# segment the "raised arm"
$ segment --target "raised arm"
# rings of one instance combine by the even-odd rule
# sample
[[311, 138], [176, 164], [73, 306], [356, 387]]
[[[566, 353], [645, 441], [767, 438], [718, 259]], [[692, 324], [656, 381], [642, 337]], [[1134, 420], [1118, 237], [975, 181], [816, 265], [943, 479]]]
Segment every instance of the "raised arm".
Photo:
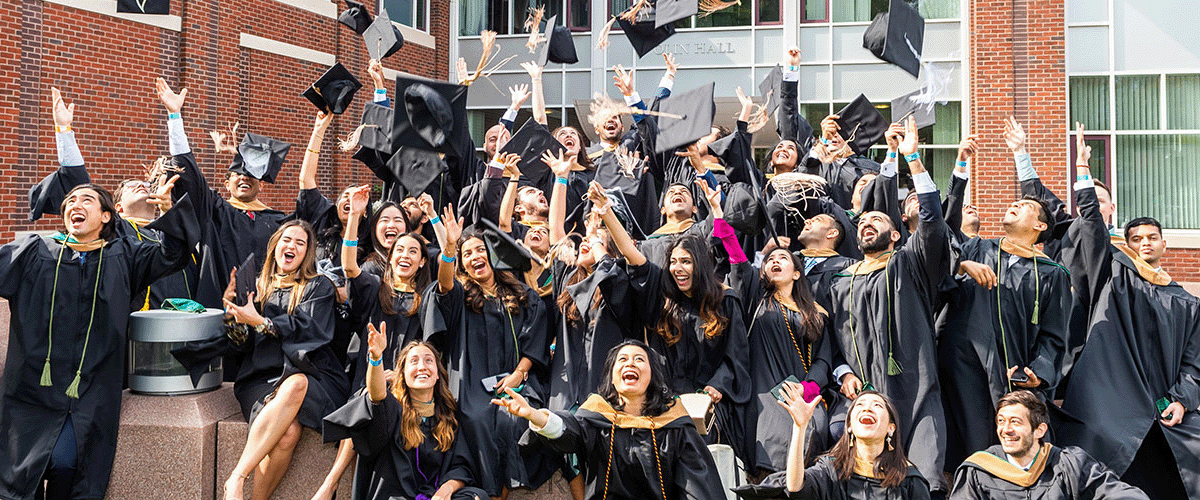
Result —
[[356, 188], [351, 192], [350, 201], [350, 210], [345, 227], [341, 252], [341, 263], [346, 278], [351, 279], [356, 278], [361, 273], [357, 257], [359, 222], [366, 210], [369, 200], [371, 185], [364, 185]]
[[322, 142], [326, 131], [333, 118], [333, 113], [318, 112], [314, 124], [308, 145], [302, 162], [299, 179], [299, 190], [317, 189], [316, 176]]
[[387, 333], [386, 322], [380, 322], [378, 330], [372, 323], [367, 323], [368, 333], [368, 366], [366, 372], [366, 385], [369, 397], [373, 403], [377, 403], [387, 397], [386, 378], [382, 364], [382, 356], [387, 346]]
[[551, 192], [549, 212], [549, 241], [551, 245], [556, 245], [566, 236], [565, 229], [566, 209], [570, 171], [576, 156], [572, 156], [570, 160], [564, 158], [565, 152], [560, 152], [556, 158], [548, 149], [542, 156], [542, 160], [551, 170], [556, 178]]
[[52, 105], [52, 116], [54, 124], [56, 143], [60, 168], [48, 175], [30, 189], [28, 193], [30, 210], [29, 221], [38, 220], [43, 213], [58, 214], [66, 193], [76, 186], [90, 182], [90, 178], [77, 144], [71, 126], [73, 121], [74, 103], [67, 105], [63, 102], [61, 94], [57, 88], [51, 87]]
[[791, 47], [787, 52], [785, 69], [781, 88], [780, 105], [777, 121], [777, 130], [781, 139], [789, 139], [795, 141], [797, 145], [797, 153], [802, 159], [811, 148], [813, 141], [813, 127], [799, 111], [798, 98], [798, 86], [801, 52], [798, 47]]
[[918, 145], [917, 130], [915, 118], [910, 116], [905, 125], [905, 134], [898, 147], [898, 151], [907, 161], [914, 184], [914, 188], [918, 195], [920, 221], [917, 230], [904, 247], [910, 247], [917, 255], [923, 270], [924, 277], [931, 286], [936, 286], [944, 276], [950, 273], [951, 259], [949, 240], [949, 232], [943, 217], [940, 198], [937, 191], [937, 187], [923, 164], [917, 151]]
[[611, 238], [631, 266], [641, 266], [647, 262], [646, 257], [641, 253], [633, 239], [632, 239], [611, 209], [611, 203], [600, 184], [594, 181], [589, 184], [587, 196], [593, 205], [593, 210], [599, 212]]
[[[515, 127], [515, 121], [519, 111], [524, 102], [530, 98], [532, 94], [529, 85], [521, 84], [509, 87], [510, 99], [510, 106], [500, 120], [500, 123], [506, 127], [510, 133], [514, 131]], [[544, 115], [544, 99], [543, 97], [543, 117]]]
[[781, 396], [783, 400], [778, 402], [789, 414], [793, 420], [791, 444], [788, 451], [786, 471], [786, 490], [792, 493], [799, 492], [803, 488], [805, 472], [805, 431], [817, 406], [821, 404], [822, 397], [818, 396], [806, 403], [803, 398], [804, 390], [801, 385], [791, 382], [785, 382]]
[[964, 206], [965, 191], [970, 175], [970, 167], [969, 163], [974, 156], [977, 149], [976, 136], [972, 134], [960, 142], [955, 167], [953, 171], [947, 196], [943, 204], [943, 210], [947, 224], [959, 242], [966, 239], [961, 229], [963, 204]]
[[1090, 148], [1083, 143], [1082, 135], [1077, 138], [1078, 154], [1076, 162], [1076, 181], [1073, 186], [1076, 205], [1080, 216], [1070, 224], [1063, 248], [1062, 259], [1071, 274], [1078, 278], [1073, 280], [1074, 293], [1085, 300], [1089, 311], [1099, 298], [1099, 292], [1112, 275], [1111, 263], [1113, 250], [1107, 226], [1099, 209], [1099, 204], [1088, 164], [1090, 157]]
[[442, 242], [442, 252], [439, 258], [439, 265], [437, 278], [439, 292], [443, 294], [447, 293], [454, 287], [455, 263], [457, 256], [457, 245], [462, 232], [462, 219], [456, 217], [452, 204], [447, 204], [440, 222], [444, 228], [444, 238]]
[[[1003, 136], [1006, 143], [1013, 155], [1015, 169], [1020, 186], [1022, 196], [1032, 196], [1037, 198], [1051, 209], [1051, 215], [1055, 221], [1055, 238], [1062, 238], [1070, 224], [1072, 217], [1063, 201], [1042, 183], [1030, 157], [1025, 148], [1026, 134], [1021, 124], [1012, 117], [1008, 117], [1005, 121]], [[1077, 142], [1080, 146], [1077, 152], [1077, 158], [1085, 155], [1083, 140], [1083, 129], [1080, 123], [1078, 130]]]
[[511, 232], [516, 201], [521, 173], [518, 167], [520, 157], [513, 153], [504, 156], [499, 152], [489, 165], [488, 169], [501, 168], [503, 177], [508, 179], [499, 209], [497, 224], [502, 231]]
[[536, 122], [546, 126], [548, 122], [545, 105], [542, 77], [542, 72], [543, 68], [539, 66], [534, 62], [524, 62], [521, 66], [526, 70], [530, 77], [531, 81], [531, 91], [533, 99], [532, 106], [533, 117]]

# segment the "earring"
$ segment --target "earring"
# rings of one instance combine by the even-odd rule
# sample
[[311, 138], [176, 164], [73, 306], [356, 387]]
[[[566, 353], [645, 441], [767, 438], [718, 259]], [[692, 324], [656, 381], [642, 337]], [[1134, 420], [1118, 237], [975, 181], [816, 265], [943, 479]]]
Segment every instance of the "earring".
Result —
[[856, 439], [855, 435], [851, 433], [849, 438], [849, 443], [851, 447], [855, 446], [856, 444]]
[[893, 435], [889, 434], [886, 439], [886, 443], [888, 451], [893, 451], [894, 449], [893, 445], [892, 444], [892, 436]]

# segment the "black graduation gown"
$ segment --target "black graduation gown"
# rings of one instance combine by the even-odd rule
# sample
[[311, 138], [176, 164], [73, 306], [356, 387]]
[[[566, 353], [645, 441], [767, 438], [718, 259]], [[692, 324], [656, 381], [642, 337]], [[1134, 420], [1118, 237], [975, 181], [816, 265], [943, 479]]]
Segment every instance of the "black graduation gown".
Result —
[[554, 410], [570, 410], [583, 403], [589, 394], [598, 390], [601, 382], [611, 375], [603, 370], [609, 350], [628, 338], [642, 339], [640, 324], [635, 319], [634, 300], [628, 294], [628, 276], [617, 259], [607, 258], [594, 266], [593, 272], [580, 282], [566, 286], [573, 274], [582, 272], [579, 267], [556, 262], [553, 268], [553, 296], [558, 297], [564, 289], [569, 293], [579, 311], [580, 319], [576, 321], [567, 321], [564, 314], [559, 314], [560, 325], [554, 354], [550, 366], [550, 387], [547, 408]]
[[[803, 256], [807, 268], [805, 275], [809, 282], [810, 289], [816, 302], [828, 311], [833, 310], [832, 284], [835, 276], [858, 260], [841, 255], [832, 255], [830, 256]], [[810, 259], [816, 261], [809, 268]]]
[[[355, 397], [324, 419], [324, 432], [327, 440], [352, 439], [358, 456], [352, 494], [352, 500], [415, 500], [419, 494], [430, 498], [442, 484], [456, 479], [470, 486], [473, 482], [469, 453], [461, 439], [456, 439], [448, 451], [440, 451], [433, 431], [436, 424], [436, 419], [422, 419], [420, 427], [425, 439], [415, 449], [407, 448], [400, 430], [403, 408], [390, 392], [378, 403], [371, 402], [368, 393]], [[487, 500], [487, 495], [481, 490], [466, 485], [454, 493], [452, 500]]]
[[470, 451], [478, 485], [494, 497], [514, 480], [523, 485], [537, 489], [553, 472], [554, 457], [550, 455], [523, 456], [515, 446], [523, 431], [523, 420], [490, 403], [495, 394], [481, 384], [482, 379], [513, 372], [522, 356], [531, 359], [534, 366], [521, 394], [538, 406], [543, 405], [545, 392], [532, 372], [543, 370], [549, 365], [548, 335], [544, 303], [533, 290], [523, 286], [527, 301], [523, 309], [515, 313], [508, 313], [498, 299], [487, 301], [480, 312], [473, 311], [465, 302], [465, 290], [456, 279], [452, 289], [443, 295], [435, 284], [425, 294], [423, 335], [442, 352], [450, 374], [450, 386], [460, 404], [462, 438]]
[[[317, 260], [328, 259], [336, 266], [340, 266], [340, 258], [344, 234], [344, 227], [337, 213], [337, 206], [316, 188], [300, 190], [297, 195], [295, 210], [288, 218], [306, 221], [312, 225], [317, 236], [316, 254]], [[372, 226], [367, 222], [371, 216], [371, 210], [369, 206], [359, 225], [358, 240], [365, 243], [371, 240]], [[370, 247], [363, 246], [358, 249], [360, 261]]]
[[[132, 298], [158, 279], [179, 270], [187, 263], [191, 246], [199, 235], [167, 234], [161, 243], [124, 238], [108, 241], [101, 250], [88, 251], [82, 263], [77, 252], [52, 239], [30, 235], [0, 247], [0, 296], [9, 301], [10, 315], [7, 356], [3, 376], [4, 394], [0, 404], [0, 428], [6, 444], [0, 447], [0, 498], [32, 498], [68, 414], [74, 426], [79, 460], [72, 493], [74, 497], [104, 498], [116, 450], [127, 345], [126, 328]], [[162, 217], [167, 230], [182, 227], [179, 218], [193, 218], [189, 208], [178, 207]], [[65, 392], [79, 369], [78, 399], [69, 398]], [[52, 386], [39, 385], [48, 352]]]
[[601, 396], [593, 395], [574, 414], [564, 411], [554, 412], [564, 421], [564, 434], [553, 441], [528, 429], [521, 443], [533, 447], [548, 446], [561, 453], [578, 454], [585, 482], [585, 498], [589, 500], [611, 499], [616, 500], [716, 500], [726, 498], [711, 454], [678, 399], [668, 412], [656, 417], [634, 417], [615, 410]]
[[[969, 461], [962, 464], [955, 473], [952, 500], [1135, 500], [1148, 498], [1143, 492], [1119, 480], [1113, 472], [1078, 447], [1059, 447], [1046, 444], [1044, 449], [1046, 458], [1038, 457], [1033, 465], [1038, 466], [1038, 462], [1045, 462], [1041, 474], [1034, 478], [1028, 478], [1032, 474], [1006, 462], [1005, 453], [1000, 445], [995, 445], [980, 453], [993, 455], [997, 460], [991, 460], [988, 467]], [[1025, 486], [997, 476], [996, 472], [1016, 476], [1031, 484]]]
[[669, 382], [673, 390], [678, 394], [695, 393], [709, 385], [722, 393], [722, 400], [715, 405], [714, 427], [705, 437], [709, 442], [729, 444], [744, 462], [749, 462], [750, 452], [745, 445], [746, 430], [737, 417], [736, 406], [746, 404], [751, 400], [748, 341], [741, 304], [736, 292], [731, 289], [724, 290], [719, 313], [729, 320], [726, 330], [711, 338], [706, 338], [704, 331], [705, 323], [700, 319], [698, 307], [690, 302], [680, 304], [684, 312], [683, 324], [676, 325], [681, 338], [671, 346], [653, 330], [660, 316], [664, 314], [663, 269], [651, 262], [638, 266], [627, 266], [631, 296], [640, 309], [639, 316], [645, 320], [647, 343], [665, 358]]
[[[1081, 447], [1093, 456], [1104, 457], [1105, 463], [1118, 474], [1124, 474], [1153, 426], [1161, 427], [1190, 498], [1200, 498], [1200, 415], [1195, 410], [1200, 404], [1200, 301], [1173, 281], [1154, 284], [1139, 272], [1139, 265], [1149, 267], [1109, 244], [1109, 237], [1099, 211], [1093, 187], [1075, 191], [1080, 215], [1070, 227], [1063, 257], [1073, 275], [1086, 275], [1097, 298], [1090, 320], [1089, 338], [1075, 366], [1061, 409], [1079, 421], [1067, 421], [1060, 427], [1060, 442]], [[1155, 401], [1164, 397], [1181, 402], [1187, 411], [1181, 423], [1173, 427], [1161, 426]]]
[[[394, 315], [385, 313], [380, 302], [379, 293], [381, 282], [380, 278], [372, 273], [362, 272], [357, 276], [348, 280], [350, 295], [351, 316], [363, 319], [376, 327], [381, 323], [386, 323], [387, 345], [381, 359], [385, 370], [394, 370], [396, 366], [396, 356], [410, 341], [423, 340], [421, 316], [417, 313], [411, 316], [407, 314], [417, 296], [415, 292], [397, 292], [393, 300]], [[355, 394], [365, 386], [365, 377], [367, 365], [367, 353], [366, 346], [367, 331], [364, 324], [358, 333], [360, 340], [359, 344], [360, 348], [355, 350], [350, 382], [351, 394]]]
[[[749, 361], [752, 397], [743, 410], [747, 441], [754, 450], [754, 467], [771, 471], [785, 470], [791, 439], [792, 419], [786, 410], [779, 406], [770, 392], [775, 386], [791, 376], [803, 381], [814, 382], [823, 389], [831, 384], [834, 340], [827, 335], [833, 330], [827, 320], [819, 338], [813, 342], [808, 341], [799, 313], [782, 307], [775, 300], [766, 300], [757, 270], [744, 261], [736, 266], [734, 275], [738, 275], [740, 282], [735, 285], [747, 302], [746, 316], [750, 321], [748, 331]], [[831, 446], [826, 405], [817, 407], [807, 430], [808, 456], [815, 457]]]
[[308, 380], [308, 388], [297, 417], [300, 425], [320, 430], [322, 418], [348, 399], [349, 381], [329, 344], [332, 340], [334, 327], [333, 308], [335, 293], [332, 283], [322, 275], [311, 279], [304, 288], [301, 301], [289, 315], [287, 308], [294, 287], [274, 289], [259, 307], [263, 316], [270, 319], [276, 331], [275, 335], [256, 334], [252, 328], [241, 348], [244, 354], [234, 385], [234, 391], [247, 422], [252, 422], [264, 405], [264, 398], [273, 393], [281, 381], [294, 374], [303, 373]]
[[[842, 353], [858, 377], [891, 399], [900, 412], [899, 424], [908, 456], [935, 489], [944, 490], [946, 485], [942, 478], [946, 433], [945, 420], [937, 374], [934, 323], [934, 296], [937, 286], [949, 273], [950, 250], [949, 231], [940, 213], [940, 198], [936, 192], [921, 194], [921, 221], [918, 230], [905, 245], [894, 251], [884, 267], [857, 275], [854, 266], [836, 276], [833, 285], [833, 303], [832, 319]], [[889, 350], [901, 370], [896, 374], [889, 374]]]
[[188, 152], [173, 156], [174, 165], [181, 169], [172, 194], [175, 201], [188, 194], [193, 202], [203, 234], [200, 246], [200, 262], [199, 281], [196, 291], [195, 300], [208, 308], [223, 308], [222, 298], [232, 269], [240, 265], [251, 253], [255, 253], [256, 271], [265, 263], [265, 251], [269, 239], [287, 215], [272, 209], [250, 212], [239, 210], [230, 205], [216, 190], [210, 188], [192, 153]]
[[1029, 367], [1044, 383], [1034, 391], [1048, 402], [1060, 378], [1071, 308], [1070, 277], [1064, 268], [1043, 256], [1019, 257], [1001, 249], [1000, 241], [975, 237], [962, 244], [962, 258], [990, 266], [996, 272], [999, 257], [998, 286], [990, 290], [981, 287], [968, 276], [958, 278], [946, 310], [938, 325], [938, 363], [944, 405], [949, 427], [947, 465], [959, 463], [970, 454], [998, 442], [995, 430], [995, 402], [1006, 393], [1019, 388], [1008, 383], [1007, 370], [1009, 366]]
[[758, 486], [751, 485], [734, 489], [744, 498], [781, 498], [809, 500], [926, 500], [930, 498], [929, 484], [915, 466], [910, 465], [906, 476], [898, 487], [890, 488], [883, 488], [878, 480], [854, 474], [847, 480], [840, 480], [831, 456], [822, 456], [817, 460], [816, 464], [805, 469], [803, 485], [799, 492], [786, 492], [786, 471], [781, 471], [770, 475]]

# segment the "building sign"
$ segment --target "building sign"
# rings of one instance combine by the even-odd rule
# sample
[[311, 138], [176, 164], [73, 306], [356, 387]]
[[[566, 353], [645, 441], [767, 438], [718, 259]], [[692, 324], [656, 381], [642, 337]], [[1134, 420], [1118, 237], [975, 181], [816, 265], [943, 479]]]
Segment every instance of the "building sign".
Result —
[[737, 53], [733, 42], [717, 42], [701, 41], [693, 43], [664, 43], [655, 48], [653, 53], [658, 55], [669, 53], [674, 55], [693, 54], [730, 54]]

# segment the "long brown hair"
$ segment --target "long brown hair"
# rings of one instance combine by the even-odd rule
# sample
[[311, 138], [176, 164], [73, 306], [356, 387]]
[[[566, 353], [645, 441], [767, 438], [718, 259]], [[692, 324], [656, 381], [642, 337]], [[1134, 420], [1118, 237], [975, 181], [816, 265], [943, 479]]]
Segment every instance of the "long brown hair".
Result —
[[[808, 280], [802, 275], [800, 279], [795, 280], [792, 285], [791, 298], [799, 310], [804, 337], [811, 343], [815, 342], [821, 337], [825, 322], [825, 317], [819, 312], [814, 298], [811, 292]], [[776, 297], [777, 286], [767, 277], [765, 262], [760, 271], [760, 281], [763, 287], [764, 294], [763, 299], [778, 307], [781, 313], [786, 317], [786, 310]], [[776, 251], [785, 252], [791, 260], [795, 270], [803, 274], [804, 264], [800, 258], [786, 249], [778, 248], [773, 250], [765, 257], [770, 258]]]
[[276, 287], [276, 276], [279, 272], [275, 256], [275, 250], [284, 232], [290, 227], [300, 227], [306, 232], [306, 239], [305, 252], [300, 265], [295, 274], [295, 284], [292, 289], [287, 310], [290, 315], [300, 302], [306, 286], [312, 279], [319, 275], [316, 266], [316, 251], [315, 232], [313, 228], [308, 222], [300, 220], [292, 220], [283, 224], [273, 233], [268, 242], [264, 264], [256, 283], [256, 298], [259, 305], [263, 304]]
[[[563, 290], [556, 299], [557, 306], [569, 324], [574, 326], [581, 320], [582, 316], [574, 299], [566, 288], [583, 281], [592, 274], [592, 269], [586, 269], [577, 265], [575, 271], [569, 275], [563, 286]], [[605, 250], [608, 255], [619, 255], [619, 250], [611, 237], [606, 237], [605, 242]], [[593, 310], [598, 308], [602, 298], [601, 288], [597, 286], [591, 302]], [[602, 228], [597, 231], [606, 231]], [[599, 264], [598, 261], [593, 267]]]
[[[849, 406], [851, 414], [857, 400], [867, 395], [875, 395], [882, 399], [887, 410], [890, 423], [896, 426], [891, 438], [891, 446], [885, 446], [883, 451], [877, 458], [874, 472], [875, 476], [881, 479], [881, 485], [886, 488], [898, 487], [907, 475], [909, 467], [904, 451], [898, 413], [893, 403], [885, 395], [873, 390], [864, 390], [859, 393]], [[845, 433], [828, 453], [833, 458], [834, 466], [841, 480], [849, 480], [854, 470], [856, 457], [855, 443], [851, 442], [853, 436], [850, 424], [850, 417], [848, 412]]]
[[[404, 237], [410, 237], [417, 241], [421, 248], [421, 262], [414, 264], [417, 268], [412, 285], [414, 290], [413, 303], [409, 310], [404, 312], [405, 316], [412, 317], [419, 311], [423, 291], [431, 281], [430, 274], [425, 269], [425, 263], [428, 257], [424, 249], [428, 246], [428, 241], [418, 234], [410, 232], [401, 235], [395, 239], [397, 243]], [[395, 276], [392, 269], [391, 258], [396, 250], [400, 245], [394, 243], [389, 253], [388, 262], [384, 265], [379, 290], [379, 300], [383, 314], [392, 315], [398, 314], [395, 307], [395, 301], [398, 294], [394, 287]]]
[[[458, 278], [464, 289], [465, 303], [475, 312], [482, 312], [485, 304], [490, 301], [483, 289], [465, 270], [462, 255], [464, 243], [472, 239], [476, 239], [486, 243], [482, 231], [471, 227], [464, 230], [458, 241], [456, 273]], [[517, 313], [526, 305], [528, 298], [525, 292], [526, 285], [520, 281], [510, 273], [496, 270], [489, 258], [488, 265], [492, 267], [495, 284], [495, 293], [510, 314]]]
[[[661, 264], [662, 271], [663, 309], [654, 328], [655, 332], [664, 338], [668, 346], [673, 345], [681, 339], [682, 334], [678, 329], [684, 322], [684, 302], [694, 302], [698, 305], [699, 317], [704, 326], [704, 335], [706, 339], [711, 339], [724, 333], [730, 321], [720, 310], [724, 297], [724, 289], [716, 277], [714, 260], [707, 246], [696, 236], [684, 235], [675, 240], [666, 252], [666, 261]], [[693, 260], [691, 298], [679, 290], [669, 271], [670, 254], [677, 248], [681, 248], [690, 254]]]
[[448, 372], [442, 360], [441, 354], [434, 345], [423, 341], [411, 341], [401, 349], [394, 364], [396, 368], [392, 376], [392, 394], [398, 401], [402, 409], [401, 414], [400, 433], [404, 441], [406, 449], [413, 449], [423, 443], [425, 437], [420, 428], [420, 418], [414, 401], [409, 396], [404, 374], [409, 352], [416, 347], [426, 347], [431, 351], [436, 360], [438, 380], [435, 384], [433, 398], [436, 423], [433, 430], [434, 439], [438, 442], [437, 450], [444, 452], [449, 450], [453, 444], [458, 426], [455, 416], [457, 404], [448, 386]]

